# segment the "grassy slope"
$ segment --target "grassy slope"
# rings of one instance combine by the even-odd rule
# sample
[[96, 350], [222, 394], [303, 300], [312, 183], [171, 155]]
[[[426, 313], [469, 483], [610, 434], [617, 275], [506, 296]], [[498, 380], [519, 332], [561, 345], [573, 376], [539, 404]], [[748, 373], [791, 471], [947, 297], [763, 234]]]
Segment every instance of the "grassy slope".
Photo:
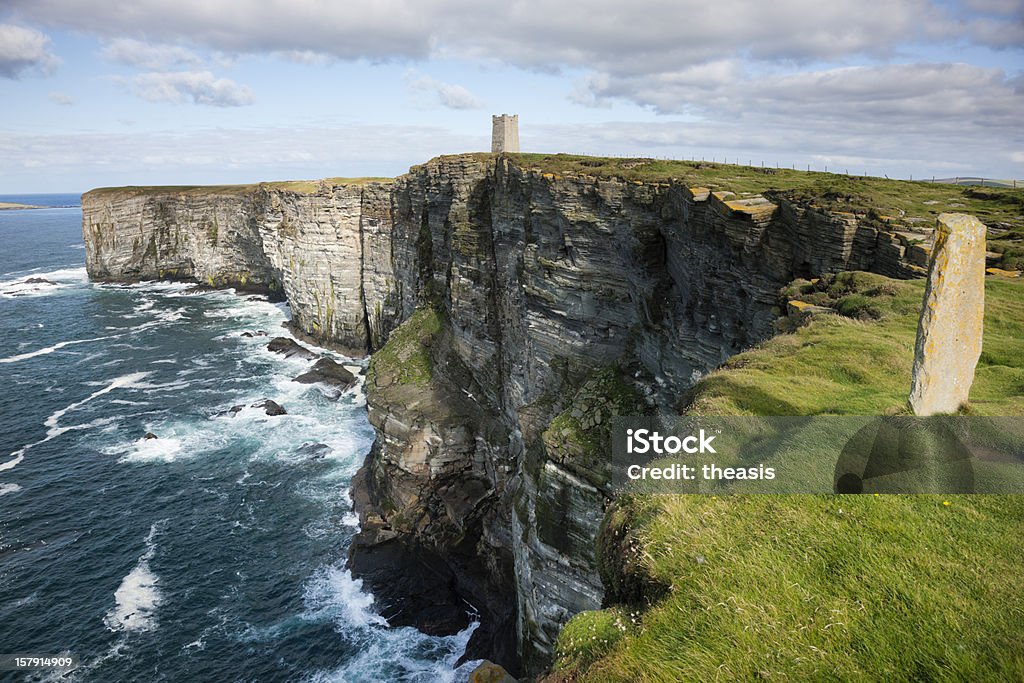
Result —
[[659, 508], [638, 534], [649, 572], [672, 587], [667, 598], [645, 611], [610, 610], [580, 615], [567, 626], [559, 642], [562, 672], [584, 672], [583, 681], [871, 680], [1023, 680], [1024, 594], [1021, 590], [1023, 553], [1018, 539], [1024, 515], [1022, 497], [960, 496], [947, 501], [935, 496], [778, 497], [746, 496], [719, 498], [675, 496], [647, 502]]
[[[1024, 549], [1019, 542], [1024, 523], [1024, 497], [978, 496], [739, 496], [720, 498], [701, 496], [634, 497], [620, 501], [620, 512], [641, 520], [633, 529], [632, 556], [657, 583], [670, 586], [667, 597], [646, 608], [619, 606], [578, 615], [562, 631], [553, 680], [636, 681], [721, 680], [1024, 680]], [[841, 305], [864, 320], [822, 313], [803, 326], [736, 357], [697, 385], [690, 411], [713, 414], [874, 414], [901, 410], [908, 390], [917, 313], [923, 285], [858, 273], [813, 285], [797, 283], [788, 294], [819, 304]], [[984, 351], [971, 397], [973, 413], [1024, 415], [1024, 282], [988, 278]]]
[[[883, 316], [881, 320], [860, 320], [832, 314], [819, 315], [793, 333], [776, 336], [755, 348], [730, 359], [723, 368], [705, 377], [695, 388], [691, 410], [699, 414], [744, 415], [884, 414], [899, 411], [905, 404], [909, 387], [917, 322], [924, 285], [923, 280], [899, 282], [869, 273], [844, 274], [824, 292], [799, 292], [793, 287], [794, 298], [820, 303], [850, 301], [864, 292], [873, 293], [868, 304]], [[971, 395], [971, 411], [979, 415], [1024, 414], [1024, 280], [990, 277], [986, 279], [986, 310], [983, 349]], [[880, 286], [884, 294], [875, 293]]]

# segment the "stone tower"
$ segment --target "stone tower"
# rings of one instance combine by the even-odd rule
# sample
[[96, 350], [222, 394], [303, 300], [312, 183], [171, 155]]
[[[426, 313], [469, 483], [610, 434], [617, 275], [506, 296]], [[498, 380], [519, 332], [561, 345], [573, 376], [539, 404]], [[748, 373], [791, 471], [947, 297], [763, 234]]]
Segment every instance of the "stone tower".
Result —
[[503, 115], [492, 115], [492, 153], [511, 152], [519, 152], [518, 115], [513, 115], [501, 114]]

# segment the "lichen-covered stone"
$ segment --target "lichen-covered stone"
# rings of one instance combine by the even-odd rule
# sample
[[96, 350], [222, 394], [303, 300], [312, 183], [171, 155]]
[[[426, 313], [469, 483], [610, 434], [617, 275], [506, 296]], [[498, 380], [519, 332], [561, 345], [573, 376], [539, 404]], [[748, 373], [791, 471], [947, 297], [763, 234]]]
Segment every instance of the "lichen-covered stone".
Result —
[[986, 227], [972, 215], [943, 213], [937, 219], [938, 228], [917, 335], [910, 398], [910, 404], [915, 414], [924, 416], [942, 413], [954, 413], [967, 403], [982, 345], [984, 308], [985, 248]]

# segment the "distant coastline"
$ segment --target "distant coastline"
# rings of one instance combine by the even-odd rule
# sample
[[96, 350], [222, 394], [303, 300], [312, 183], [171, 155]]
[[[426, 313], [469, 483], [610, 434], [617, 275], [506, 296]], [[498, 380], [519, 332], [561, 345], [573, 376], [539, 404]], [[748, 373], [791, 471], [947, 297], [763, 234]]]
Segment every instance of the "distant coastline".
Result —
[[0, 202], [0, 210], [18, 210], [37, 209], [48, 208], [42, 206], [18, 203], [6, 202]]

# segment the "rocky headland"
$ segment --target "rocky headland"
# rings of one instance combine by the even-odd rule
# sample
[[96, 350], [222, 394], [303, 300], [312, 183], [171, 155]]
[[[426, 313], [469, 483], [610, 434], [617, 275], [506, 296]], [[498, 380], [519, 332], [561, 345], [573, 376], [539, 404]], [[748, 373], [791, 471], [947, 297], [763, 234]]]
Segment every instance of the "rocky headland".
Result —
[[[372, 354], [365, 384], [370, 419], [378, 435], [352, 490], [362, 527], [351, 548], [351, 571], [364, 578], [391, 624], [411, 624], [431, 633], [451, 633], [480, 618], [466, 655], [494, 660], [515, 673], [544, 670], [562, 624], [578, 612], [599, 608], [605, 595], [594, 543], [612, 495], [599, 444], [612, 416], [682, 408], [696, 378], [771, 335], [787, 303], [778, 294], [789, 281], [852, 269], [901, 278], [920, 276], [927, 261], [930, 230], [870, 212], [845, 211], [800, 192], [731, 193], [728, 187], [703, 187], [674, 178], [640, 179], [548, 170], [513, 154], [441, 156], [391, 181], [352, 181], [197, 188], [114, 188], [89, 191], [82, 201], [88, 273], [93, 279], [123, 281], [165, 278], [267, 293], [290, 301], [296, 332], [354, 355]], [[335, 366], [325, 363], [309, 381], [351, 382]]]

